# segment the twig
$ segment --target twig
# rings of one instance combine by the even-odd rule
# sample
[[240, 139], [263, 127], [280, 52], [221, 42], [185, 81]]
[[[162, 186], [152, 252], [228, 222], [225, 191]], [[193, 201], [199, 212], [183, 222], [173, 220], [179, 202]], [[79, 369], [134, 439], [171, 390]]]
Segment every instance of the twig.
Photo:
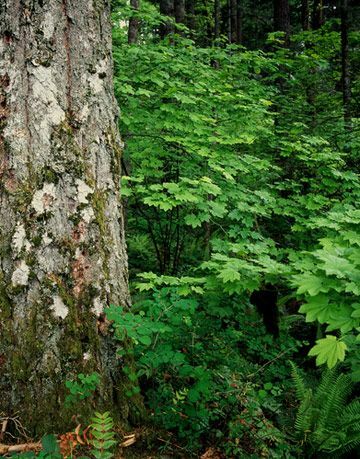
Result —
[[0, 435], [0, 440], [3, 440], [3, 438], [5, 434], [8, 422], [8, 418], [4, 418], [6, 419], [3, 419], [2, 424]]
[[166, 445], [173, 447], [174, 447], [181, 450], [186, 451], [186, 449], [174, 443], [173, 443], [169, 440], [162, 439], [161, 437], [157, 437], [157, 441], [158, 440], [162, 442], [167, 444]]
[[14, 438], [23, 438], [27, 441], [29, 442], [30, 438], [27, 434], [26, 430], [19, 419], [19, 417], [15, 412], [15, 415], [11, 417], [7, 416], [4, 415], [4, 413], [0, 413], [0, 423], [2, 423], [2, 426], [0, 434], [0, 441], [2, 441], [5, 434], [8, 423], [11, 422], [14, 424], [16, 430], [20, 437], [16, 437], [8, 432], [7, 435], [9, 435]]
[[27, 451], [39, 451], [41, 448], [41, 444], [42, 443], [39, 442], [35, 443], [30, 443], [15, 445], [8, 445], [0, 444], [0, 455], [4, 455], [10, 453], [22, 452]]
[[277, 360], [285, 354], [286, 354], [293, 350], [295, 348], [293, 347], [290, 348], [285, 350], [276, 355], [275, 357], [264, 364], [256, 371], [253, 373], [248, 375], [247, 378], [251, 378], [253, 377], [260, 372], [264, 370], [263, 369]]

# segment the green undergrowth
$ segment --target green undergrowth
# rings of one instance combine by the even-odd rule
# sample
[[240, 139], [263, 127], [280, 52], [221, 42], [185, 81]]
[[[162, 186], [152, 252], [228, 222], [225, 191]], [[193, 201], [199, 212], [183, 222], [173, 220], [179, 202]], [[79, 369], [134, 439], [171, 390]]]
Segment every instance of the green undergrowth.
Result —
[[[156, 29], [163, 20], [154, 5], [143, 1], [138, 11], [123, 5], [114, 12], [115, 93], [122, 111], [119, 124], [124, 142], [122, 194], [126, 207], [130, 277], [134, 304], [131, 311], [116, 305], [106, 310], [120, 344], [126, 336], [133, 344], [133, 349], [118, 348], [121, 356], [130, 352], [136, 364], [123, 370], [133, 384], [126, 396], [143, 395], [151, 425], [169, 432], [168, 445], [158, 445], [160, 451], [176, 451], [171, 443], [183, 448], [183, 457], [197, 457], [210, 447], [227, 457], [306, 457], [307, 439], [294, 431], [299, 407], [290, 362], [294, 362], [306, 375], [315, 394], [326, 366], [354, 381], [354, 398], [358, 392], [359, 372], [359, 210], [360, 185], [358, 171], [360, 125], [353, 97], [351, 127], [344, 122], [340, 59], [341, 38], [336, 20], [327, 22], [322, 29], [293, 33], [290, 47], [284, 46], [283, 34], [271, 33], [263, 50], [250, 50], [221, 40], [206, 48], [199, 37], [182, 29], [160, 41]], [[131, 16], [140, 20], [142, 30], [137, 44], [127, 45], [126, 30], [117, 24]], [[310, 454], [331, 453], [316, 428]], [[358, 68], [359, 35], [351, 35], [353, 68]], [[346, 428], [339, 426], [339, 437], [346, 438]], [[330, 421], [324, 421], [323, 429], [332, 429]], [[329, 403], [323, 392], [319, 399]], [[260, 298], [255, 307], [254, 297]]]

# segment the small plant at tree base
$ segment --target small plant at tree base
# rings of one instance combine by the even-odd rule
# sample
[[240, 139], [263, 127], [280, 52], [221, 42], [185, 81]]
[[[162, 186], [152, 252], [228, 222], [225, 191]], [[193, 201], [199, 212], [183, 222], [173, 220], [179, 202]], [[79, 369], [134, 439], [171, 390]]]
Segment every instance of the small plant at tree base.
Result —
[[64, 383], [70, 392], [70, 394], [66, 396], [65, 401], [65, 405], [71, 406], [72, 404], [85, 399], [91, 396], [94, 392], [99, 384], [100, 380], [100, 375], [96, 372], [86, 375], [80, 373], [77, 377], [79, 381], [71, 381], [69, 380]]
[[91, 441], [93, 448], [91, 452], [96, 459], [109, 459], [113, 457], [113, 453], [109, 451], [116, 443], [114, 437], [115, 435], [113, 429], [113, 421], [111, 417], [109, 412], [102, 413], [95, 413], [95, 416], [92, 418], [91, 431], [93, 438]]

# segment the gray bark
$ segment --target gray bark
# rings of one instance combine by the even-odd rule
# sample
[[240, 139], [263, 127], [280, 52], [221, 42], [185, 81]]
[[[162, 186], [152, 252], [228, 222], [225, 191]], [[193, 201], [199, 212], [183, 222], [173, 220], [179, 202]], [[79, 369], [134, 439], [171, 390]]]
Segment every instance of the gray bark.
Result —
[[95, 370], [102, 374], [102, 382], [96, 396], [101, 406], [120, 406], [119, 410], [125, 418], [127, 407], [119, 391], [120, 369], [103, 315], [103, 309], [108, 303], [128, 305], [127, 262], [119, 190], [120, 162], [122, 146], [117, 130], [117, 107], [114, 99], [112, 81], [110, 6], [108, 0], [0, 0], [0, 328], [0, 412], [10, 416], [17, 412], [31, 432], [54, 429], [70, 418], [63, 407], [64, 381], [81, 371], [87, 373]]
[[[128, 39], [128, 43], [131, 44], [136, 44], [137, 42], [140, 24], [140, 22], [138, 18], [133, 16], [129, 18]], [[139, 4], [140, 4], [139, 0], [130, 0], [130, 4], [134, 12], [139, 10]]]

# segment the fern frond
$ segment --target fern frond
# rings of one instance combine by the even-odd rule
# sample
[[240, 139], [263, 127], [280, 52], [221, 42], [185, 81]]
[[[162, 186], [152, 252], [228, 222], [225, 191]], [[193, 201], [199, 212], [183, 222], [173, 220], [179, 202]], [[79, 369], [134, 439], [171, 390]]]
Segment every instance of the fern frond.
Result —
[[295, 424], [295, 428], [302, 438], [305, 434], [305, 432], [312, 430], [313, 407], [312, 404], [312, 393], [310, 389], [309, 389], [299, 407], [296, 417]]
[[338, 374], [338, 370], [336, 366], [335, 368], [331, 369], [326, 369], [322, 374], [320, 382], [316, 389], [315, 394], [315, 402], [318, 403], [323, 404], [324, 400], [328, 396], [329, 390], [335, 383], [337, 379]]
[[298, 396], [301, 400], [296, 417], [295, 426], [297, 437], [306, 444], [311, 453], [325, 453], [330, 457], [338, 457], [360, 445], [360, 399], [355, 400], [349, 404], [346, 404], [352, 389], [353, 385], [349, 376], [340, 373], [334, 369], [325, 371], [322, 376], [321, 381], [314, 393], [305, 386], [303, 379], [295, 365], [291, 364], [293, 370], [292, 375]]
[[339, 427], [343, 430], [347, 430], [350, 434], [360, 432], [360, 400], [355, 400], [345, 407], [341, 414], [339, 423]]
[[346, 422], [346, 418], [352, 416], [354, 416], [355, 417], [360, 415], [360, 399], [355, 399], [347, 405], [344, 409], [341, 414], [341, 419]]
[[351, 392], [352, 384], [351, 379], [346, 375], [342, 374], [337, 376], [332, 386], [328, 387], [326, 396], [323, 400], [323, 408], [321, 409], [319, 417], [317, 421], [317, 429], [327, 429], [336, 431], [339, 424], [339, 415], [344, 409], [346, 401]]
[[360, 432], [358, 432], [348, 437], [345, 443], [344, 443], [336, 450], [332, 451], [332, 453], [336, 453], [336, 457], [340, 457], [344, 454], [348, 453], [353, 450], [359, 446], [360, 446]]
[[294, 383], [296, 394], [297, 397], [300, 402], [304, 400], [309, 390], [307, 389], [305, 385], [303, 376], [301, 375], [299, 370], [297, 366], [291, 361], [290, 360], [291, 372], [291, 376]]

